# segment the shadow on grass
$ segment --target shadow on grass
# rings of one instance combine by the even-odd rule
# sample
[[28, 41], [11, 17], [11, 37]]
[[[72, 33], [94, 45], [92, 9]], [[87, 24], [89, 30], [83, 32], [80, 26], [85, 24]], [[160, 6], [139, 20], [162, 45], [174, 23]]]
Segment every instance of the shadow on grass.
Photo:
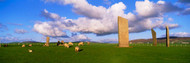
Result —
[[83, 51], [85, 49], [80, 49], [79, 52]]

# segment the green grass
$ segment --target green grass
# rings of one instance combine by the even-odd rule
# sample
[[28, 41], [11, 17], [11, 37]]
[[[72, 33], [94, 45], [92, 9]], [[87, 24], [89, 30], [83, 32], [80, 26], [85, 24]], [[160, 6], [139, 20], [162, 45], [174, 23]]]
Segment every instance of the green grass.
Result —
[[[83, 49], [82, 51], [77, 53], [74, 51], [74, 47], [75, 47], [77, 43], [74, 43], [74, 46], [70, 48], [60, 47], [62, 46], [57, 47], [56, 44], [50, 44], [50, 47], [44, 47], [43, 48], [42, 43], [34, 43], [32, 47], [26, 47], [22, 48], [21, 45], [13, 44], [9, 44], [9, 46], [7, 47], [0, 47], [0, 63], [189, 63], [190, 61], [190, 45], [184, 45], [178, 44], [170, 45], [172, 46], [168, 48], [163, 44], [158, 44], [158, 46], [156, 47], [150, 45], [152, 44], [131, 44], [132, 47], [128, 48], [119, 48], [118, 49], [117, 44], [110, 44], [96, 43], [92, 43], [89, 45], [80, 46], [81, 49]], [[32, 49], [33, 51], [31, 54], [30, 52], [29, 54], [28, 49]]]

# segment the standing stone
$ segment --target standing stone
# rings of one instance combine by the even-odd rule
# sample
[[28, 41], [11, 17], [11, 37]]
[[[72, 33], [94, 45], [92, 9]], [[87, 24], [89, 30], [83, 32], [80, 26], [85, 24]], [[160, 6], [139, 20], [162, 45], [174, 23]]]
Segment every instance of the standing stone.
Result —
[[118, 35], [119, 43], [119, 47], [129, 47], [129, 37], [128, 24], [128, 20], [119, 16], [118, 17]]
[[151, 29], [153, 41], [153, 45], [156, 46], [157, 46], [157, 42], [156, 33], [153, 29]]
[[50, 38], [48, 37], [46, 37], [46, 45], [44, 46], [49, 46], [49, 42]]
[[169, 47], [169, 29], [167, 25], [166, 28], [166, 47]]

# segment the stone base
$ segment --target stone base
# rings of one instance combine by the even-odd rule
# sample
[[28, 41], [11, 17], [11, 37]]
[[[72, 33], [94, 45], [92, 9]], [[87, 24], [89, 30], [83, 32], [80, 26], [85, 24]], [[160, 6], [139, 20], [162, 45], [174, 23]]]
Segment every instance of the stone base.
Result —
[[129, 47], [129, 45], [127, 45], [119, 44], [119, 47]]

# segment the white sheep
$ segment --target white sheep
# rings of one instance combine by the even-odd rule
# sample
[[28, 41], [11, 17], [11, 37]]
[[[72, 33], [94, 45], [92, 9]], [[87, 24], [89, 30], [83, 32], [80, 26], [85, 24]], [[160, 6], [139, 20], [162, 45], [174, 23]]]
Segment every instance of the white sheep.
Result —
[[31, 53], [33, 51], [30, 49], [27, 50]]
[[29, 44], [29, 47], [32, 47], [32, 44]]
[[77, 44], [79, 45], [77, 46], [84, 45], [84, 44], [85, 43], [81, 42]]
[[69, 45], [66, 43], [63, 45], [67, 48], [69, 48]]
[[75, 52], [79, 52], [80, 49], [77, 45], [75, 48]]
[[22, 47], [25, 47], [25, 44], [23, 44]]
[[70, 45], [73, 45], [73, 43], [71, 42], [67, 43]]

